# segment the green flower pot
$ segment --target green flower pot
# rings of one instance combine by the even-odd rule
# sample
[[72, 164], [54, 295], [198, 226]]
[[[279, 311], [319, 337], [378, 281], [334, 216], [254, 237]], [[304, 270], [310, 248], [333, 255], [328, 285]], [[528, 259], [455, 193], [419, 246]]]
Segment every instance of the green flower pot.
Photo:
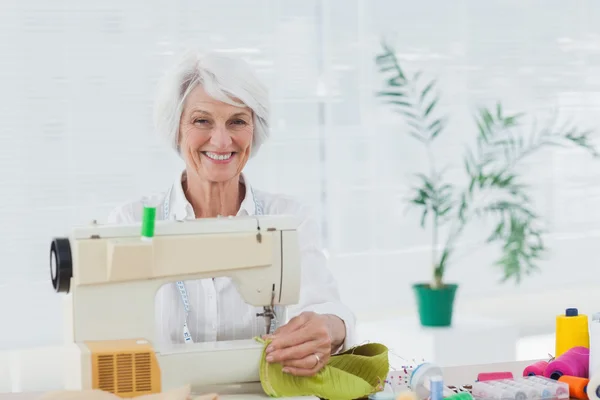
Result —
[[429, 284], [414, 284], [413, 289], [415, 293], [420, 320], [421, 325], [425, 327], [448, 327], [452, 325], [452, 320], [455, 296], [458, 286], [457, 284], [447, 284], [437, 289], [432, 289]]

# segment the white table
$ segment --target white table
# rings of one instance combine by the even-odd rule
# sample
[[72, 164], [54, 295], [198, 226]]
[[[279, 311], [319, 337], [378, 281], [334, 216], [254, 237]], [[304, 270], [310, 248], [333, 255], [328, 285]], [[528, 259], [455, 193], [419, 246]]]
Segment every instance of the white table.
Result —
[[390, 350], [390, 364], [396, 368], [409, 364], [418, 364], [423, 361], [433, 362], [443, 367], [511, 362], [516, 361], [516, 355], [519, 336], [517, 327], [507, 322], [474, 316], [465, 316], [457, 315], [454, 319], [452, 328], [425, 328], [421, 327], [416, 317], [401, 317], [392, 319], [357, 322], [357, 342], [379, 342], [387, 345]]
[[[509, 371], [516, 377], [521, 375], [524, 368], [529, 365], [540, 360], [532, 360], [528, 361], [524, 361], [504, 363], [496, 363], [477, 365], [467, 365], [452, 367], [447, 367], [443, 368], [443, 374], [444, 384], [449, 385], [460, 386], [466, 384], [472, 384], [475, 380], [478, 374], [482, 372]], [[4, 394], [0, 393], [0, 400], [33, 400], [38, 398], [39, 394], [30, 392], [31, 393], [8, 393]], [[242, 395], [244, 396], [226, 396], [220, 397], [224, 400], [234, 400], [243, 399], [252, 400], [269, 398], [265, 396]], [[295, 399], [307, 400], [313, 397], [303, 397]]]

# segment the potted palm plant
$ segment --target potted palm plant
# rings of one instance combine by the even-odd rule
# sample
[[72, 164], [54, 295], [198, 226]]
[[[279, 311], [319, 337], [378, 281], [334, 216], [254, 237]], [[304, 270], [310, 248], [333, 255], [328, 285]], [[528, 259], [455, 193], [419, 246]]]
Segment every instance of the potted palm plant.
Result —
[[485, 218], [485, 222], [494, 221], [484, 243], [500, 246], [501, 256], [496, 263], [503, 271], [503, 282], [512, 279], [518, 284], [524, 276], [538, 269], [536, 263], [546, 251], [543, 239], [542, 219], [536, 212], [518, 168], [522, 161], [539, 151], [551, 146], [576, 146], [598, 157], [598, 153], [590, 141], [590, 131], [582, 131], [570, 124], [559, 126], [551, 124], [529, 134], [522, 132], [522, 114], [506, 115], [500, 102], [490, 109], [481, 107], [475, 116], [475, 146], [466, 148], [462, 162], [466, 176], [464, 182], [448, 181], [446, 171], [437, 168], [434, 153], [434, 144], [447, 128], [447, 117], [438, 113], [438, 98], [435, 80], [425, 80], [421, 71], [409, 76], [403, 70], [393, 48], [383, 42], [381, 52], [374, 61], [385, 79], [384, 87], [377, 93], [405, 122], [407, 135], [423, 145], [429, 164], [429, 170], [414, 174], [418, 184], [411, 188], [407, 203], [420, 211], [420, 227], [431, 230], [432, 272], [431, 281], [413, 284], [413, 288], [416, 298], [421, 326], [451, 326], [455, 295], [459, 285], [444, 281], [445, 272], [454, 259], [458, 241], [471, 222]]

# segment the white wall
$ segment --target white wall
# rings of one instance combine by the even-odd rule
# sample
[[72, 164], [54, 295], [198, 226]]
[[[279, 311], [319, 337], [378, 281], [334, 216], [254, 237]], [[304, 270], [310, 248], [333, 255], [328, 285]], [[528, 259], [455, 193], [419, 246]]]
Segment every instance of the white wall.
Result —
[[[441, 161], [461, 162], [462, 144], [472, 139], [475, 131], [470, 113], [474, 106], [503, 100], [509, 109], [541, 111], [556, 107], [597, 128], [598, 86], [600, 4], [592, 0], [573, 2], [551, 0], [501, 1], [268, 0], [172, 1], [165, 0], [82, 2], [74, 0], [23, 0], [0, 2], [0, 185], [0, 249], [4, 260], [0, 267], [0, 348], [57, 343], [61, 337], [59, 297], [51, 291], [48, 275], [48, 250], [51, 237], [65, 234], [72, 225], [103, 218], [116, 203], [167, 187], [180, 163], [169, 150], [160, 146], [151, 132], [151, 106], [156, 80], [175, 52], [188, 43], [238, 53], [250, 60], [271, 88], [273, 104], [273, 139], [247, 168], [255, 186], [298, 196], [321, 212], [331, 266], [339, 281], [344, 300], [364, 319], [378, 314], [414, 312], [409, 283], [429, 277], [429, 233], [417, 228], [415, 214], [404, 215], [400, 198], [406, 189], [408, 175], [424, 166], [421, 150], [403, 131], [396, 119], [372, 97], [381, 83], [373, 62], [381, 34], [392, 36], [406, 68], [439, 77], [446, 111], [453, 114], [452, 125], [436, 151]], [[484, 248], [448, 270], [448, 280], [460, 282], [459, 309], [512, 318], [531, 331], [551, 328], [553, 316], [567, 306], [594, 307], [589, 301], [557, 297], [552, 290], [563, 287], [571, 293], [593, 293], [599, 278], [595, 231], [600, 230], [597, 181], [598, 166], [577, 154], [554, 152], [528, 166], [541, 212], [548, 218], [552, 232], [549, 242], [552, 252], [538, 274], [519, 287], [496, 284], [501, 274], [491, 267], [496, 250]], [[482, 232], [475, 229], [466, 239], [478, 238]], [[578, 288], [586, 281], [589, 292]]]

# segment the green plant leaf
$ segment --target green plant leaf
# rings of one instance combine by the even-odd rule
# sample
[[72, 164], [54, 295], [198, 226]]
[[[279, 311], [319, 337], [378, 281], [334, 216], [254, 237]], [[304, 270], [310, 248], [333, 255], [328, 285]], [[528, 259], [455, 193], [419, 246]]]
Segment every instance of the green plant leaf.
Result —
[[435, 87], [437, 81], [433, 80], [432, 81], [428, 83], [421, 93], [419, 101], [422, 104], [426, 97], [429, 92]]
[[402, 92], [392, 91], [381, 91], [377, 93], [377, 96], [384, 97], [391, 97], [395, 98], [400, 97], [407, 97], [407, 95], [406, 94]]
[[411, 131], [411, 136], [426, 144], [432, 141], [445, 129], [446, 119], [434, 116], [439, 99], [438, 97], [430, 98], [436, 87], [436, 81], [432, 80], [426, 83], [419, 93], [414, 93], [414, 89], [418, 88], [422, 72], [417, 72], [412, 79], [408, 80], [402, 70], [393, 50], [387, 44], [382, 43], [384, 53], [375, 57], [381, 73], [387, 75], [386, 88], [377, 93], [378, 97], [383, 97], [387, 103], [393, 106], [395, 111], [404, 117], [407, 124], [416, 130]]

